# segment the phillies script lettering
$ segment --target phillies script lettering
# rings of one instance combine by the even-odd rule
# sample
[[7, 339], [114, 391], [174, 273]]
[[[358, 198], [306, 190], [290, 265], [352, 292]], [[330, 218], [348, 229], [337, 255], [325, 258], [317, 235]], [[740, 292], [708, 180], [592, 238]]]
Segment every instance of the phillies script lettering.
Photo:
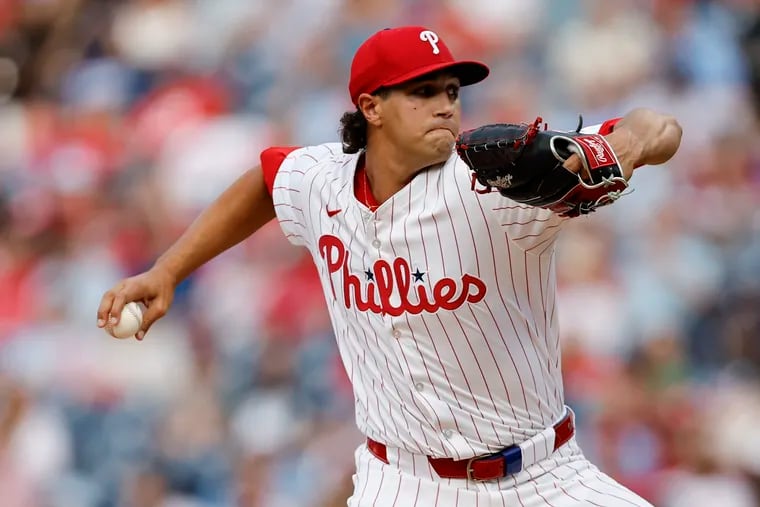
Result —
[[[483, 299], [487, 290], [485, 283], [476, 277], [468, 274], [463, 275], [460, 283], [451, 278], [443, 278], [437, 281], [430, 292], [424, 284], [414, 285], [411, 266], [406, 259], [397, 258], [390, 262], [381, 259], [376, 261], [371, 268], [374, 280], [368, 281], [364, 294], [360, 277], [349, 271], [349, 253], [340, 238], [330, 235], [322, 235], [318, 244], [320, 255], [325, 261], [328, 269], [333, 296], [337, 299], [334, 280], [336, 276], [342, 279], [343, 297], [346, 308], [351, 308], [354, 304], [357, 310], [399, 316], [405, 313], [418, 314], [425, 312], [433, 313], [439, 310], [453, 310], [463, 306], [466, 302], [477, 303]], [[391, 300], [394, 293], [398, 294], [398, 304], [394, 305]]]

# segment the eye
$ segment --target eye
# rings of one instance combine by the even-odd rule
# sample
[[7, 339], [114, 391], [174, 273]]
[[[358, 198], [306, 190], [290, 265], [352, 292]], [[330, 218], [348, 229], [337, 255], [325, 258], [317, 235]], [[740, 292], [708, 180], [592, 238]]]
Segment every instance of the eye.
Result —
[[458, 99], [459, 95], [459, 86], [453, 85], [451, 85], [446, 88], [446, 91], [450, 99], [450, 100], [454, 101]]
[[414, 90], [414, 94], [421, 97], [428, 98], [432, 97], [436, 95], [437, 91], [435, 87], [431, 85], [424, 85], [419, 87]]

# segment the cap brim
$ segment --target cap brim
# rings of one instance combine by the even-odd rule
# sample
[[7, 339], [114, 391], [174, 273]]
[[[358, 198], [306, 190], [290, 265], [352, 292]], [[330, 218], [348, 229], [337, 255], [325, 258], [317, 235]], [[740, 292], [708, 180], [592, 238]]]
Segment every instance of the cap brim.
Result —
[[489, 67], [479, 61], [461, 61], [442, 63], [419, 68], [413, 71], [400, 76], [395, 77], [384, 83], [381, 87], [390, 87], [399, 85], [427, 75], [443, 71], [449, 71], [455, 76], [459, 78], [461, 86], [471, 85], [479, 82], [483, 80], [488, 76], [490, 71]]

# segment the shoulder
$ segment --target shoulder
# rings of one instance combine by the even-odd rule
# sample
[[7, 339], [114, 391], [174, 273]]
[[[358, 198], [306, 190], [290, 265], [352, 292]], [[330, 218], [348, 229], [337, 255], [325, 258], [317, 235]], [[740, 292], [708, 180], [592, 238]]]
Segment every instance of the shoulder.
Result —
[[303, 174], [315, 167], [341, 166], [356, 156], [343, 153], [341, 143], [326, 143], [324, 144], [303, 147], [291, 146], [280, 146], [270, 147], [264, 150], [260, 154], [261, 165], [267, 185], [271, 192], [276, 178], [283, 173]]
[[271, 148], [262, 152], [262, 160], [268, 150], [274, 150], [278, 157], [281, 157], [280, 166], [284, 169], [297, 169], [302, 170], [309, 167], [318, 165], [322, 166], [341, 165], [347, 161], [353, 159], [355, 155], [343, 153], [341, 144], [337, 143], [326, 143], [324, 144], [316, 145], [290, 149], [284, 156], [282, 151], [278, 148]]

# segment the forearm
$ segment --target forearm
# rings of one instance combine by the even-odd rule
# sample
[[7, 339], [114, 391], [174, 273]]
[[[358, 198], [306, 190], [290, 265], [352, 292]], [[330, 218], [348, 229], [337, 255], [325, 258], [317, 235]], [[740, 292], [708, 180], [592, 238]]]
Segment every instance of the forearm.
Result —
[[681, 142], [682, 132], [681, 127], [675, 118], [657, 113], [651, 110], [641, 108], [632, 110], [615, 125], [613, 133], [619, 135], [625, 135], [629, 137], [626, 153], [618, 153], [618, 156], [627, 156], [635, 168], [644, 165], [654, 165], [663, 163], [670, 159], [676, 152]]
[[275, 217], [274, 207], [259, 167], [245, 173], [237, 180], [208, 207], [199, 216], [182, 235], [156, 262], [154, 268], [165, 270], [177, 284], [200, 266], [248, 237], [265, 224]]

